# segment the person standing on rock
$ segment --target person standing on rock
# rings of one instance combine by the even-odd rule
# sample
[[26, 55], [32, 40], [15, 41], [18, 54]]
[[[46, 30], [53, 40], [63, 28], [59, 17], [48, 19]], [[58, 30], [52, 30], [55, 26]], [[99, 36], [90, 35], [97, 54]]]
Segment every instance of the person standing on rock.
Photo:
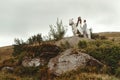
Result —
[[84, 20], [83, 29], [83, 34], [84, 38], [85, 38], [89, 37], [87, 35], [87, 25], [86, 20]]

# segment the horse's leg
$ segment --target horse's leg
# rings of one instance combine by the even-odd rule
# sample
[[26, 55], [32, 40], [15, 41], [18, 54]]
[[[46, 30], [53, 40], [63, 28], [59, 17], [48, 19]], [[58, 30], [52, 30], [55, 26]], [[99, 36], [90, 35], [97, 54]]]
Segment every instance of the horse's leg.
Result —
[[74, 28], [74, 36], [77, 36], [77, 28], [74, 24], [73, 28], [74, 26], [73, 30]]
[[73, 36], [75, 36], [75, 32], [73, 24], [71, 27], [72, 27]]
[[76, 31], [72, 30], [74, 36], [75, 36], [75, 32]]

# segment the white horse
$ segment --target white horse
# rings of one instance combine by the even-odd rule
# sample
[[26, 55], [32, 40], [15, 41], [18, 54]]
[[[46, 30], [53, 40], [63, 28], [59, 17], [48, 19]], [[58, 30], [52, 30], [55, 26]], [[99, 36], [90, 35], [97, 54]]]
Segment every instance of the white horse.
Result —
[[[83, 32], [83, 30], [81, 24], [77, 26], [79, 26], [79, 30], [78, 27], [77, 28], [76, 23], [74, 23], [73, 19], [71, 19], [69, 20], [69, 24], [72, 28], [72, 31], [74, 35], [75, 36], [84, 35]], [[87, 37], [87, 38], [91, 39], [91, 35], [92, 29], [90, 28], [91, 29], [86, 29]], [[79, 31], [79, 32], [78, 33], [78, 31]]]
[[72, 28], [72, 31], [74, 36], [78, 36], [79, 35], [78, 32], [79, 31], [76, 25], [76, 23], [74, 23], [73, 19], [71, 19], [69, 20], [69, 24]]

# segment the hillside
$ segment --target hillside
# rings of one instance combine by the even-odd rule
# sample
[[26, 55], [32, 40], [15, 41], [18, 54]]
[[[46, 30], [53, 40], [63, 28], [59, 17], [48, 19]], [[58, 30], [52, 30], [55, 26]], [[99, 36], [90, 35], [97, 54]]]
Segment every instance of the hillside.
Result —
[[[120, 54], [120, 41], [118, 40], [120, 37], [120, 32], [106, 32], [102, 33], [99, 33], [100, 36], [104, 36], [108, 38], [104, 40], [99, 39], [95, 39], [91, 40], [86, 38], [76, 37], [69, 37], [61, 39], [57, 41], [54, 42], [56, 43], [46, 41], [45, 43], [41, 41], [41, 45], [37, 43], [33, 44], [32, 45], [32, 46], [24, 44], [17, 44], [14, 48], [16, 51], [16, 53], [13, 49], [13, 46], [0, 47], [0, 63], [1, 69], [0, 76], [0, 80], [26, 80], [74, 80], [119, 80], [120, 72], [120, 58], [119, 60]], [[63, 73], [58, 76], [59, 71], [60, 72], [65, 72]], [[110, 39], [112, 36], [112, 39], [118, 39], [115, 41]], [[14, 57], [12, 54], [14, 51]]]
[[[4, 57], [10, 55], [11, 55], [11, 54], [13, 51], [13, 46], [6, 46], [4, 47], [0, 47], [0, 52], [1, 58], [3, 56]], [[100, 36], [104, 36], [114, 39], [112, 38], [116, 39], [120, 39], [120, 32], [101, 32], [96, 34], [99, 34]]]
[[97, 34], [101, 35], [100, 36], [113, 37], [120, 37], [120, 32], [102, 32]]
[[13, 50], [13, 46], [6, 46], [4, 47], [0, 47], [0, 63], [5, 60], [11, 58]]

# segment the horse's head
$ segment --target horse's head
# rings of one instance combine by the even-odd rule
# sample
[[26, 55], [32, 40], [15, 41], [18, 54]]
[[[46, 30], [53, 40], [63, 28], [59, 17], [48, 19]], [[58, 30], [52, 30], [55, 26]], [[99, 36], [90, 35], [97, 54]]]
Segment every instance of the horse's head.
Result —
[[73, 18], [71, 19], [69, 19], [69, 24], [70, 26], [74, 24]]

